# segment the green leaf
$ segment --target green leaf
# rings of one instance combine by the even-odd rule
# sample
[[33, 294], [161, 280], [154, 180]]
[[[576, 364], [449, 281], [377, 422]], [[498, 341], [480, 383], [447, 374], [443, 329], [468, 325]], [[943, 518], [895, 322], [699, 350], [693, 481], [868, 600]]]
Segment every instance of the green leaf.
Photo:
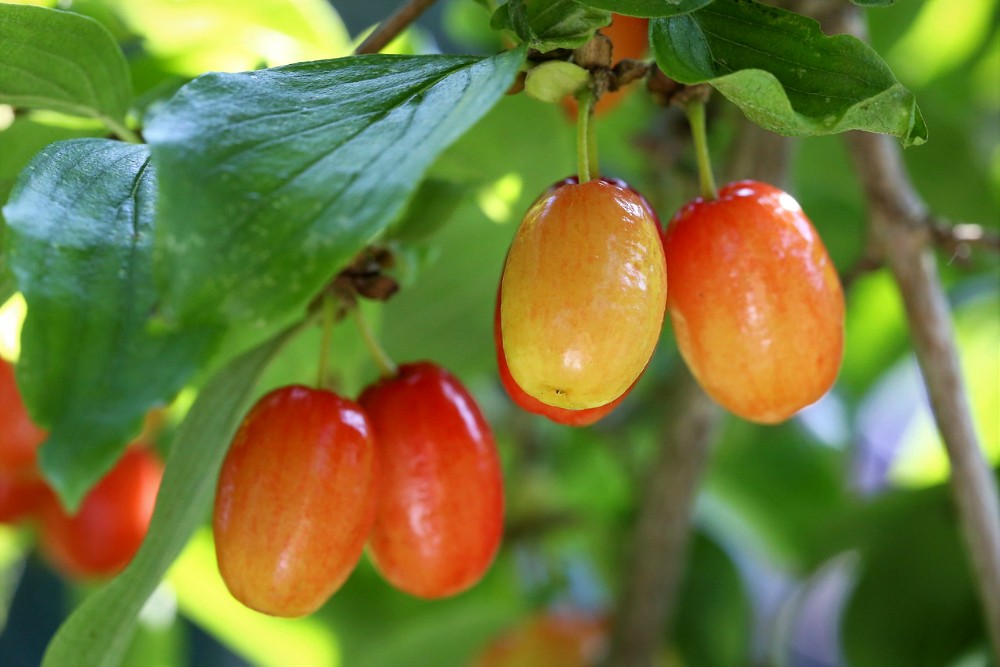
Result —
[[492, 18], [491, 25], [496, 29], [511, 29], [529, 46], [543, 53], [560, 48], [576, 48], [588, 42], [597, 30], [610, 24], [611, 16], [609, 11], [586, 6], [576, 0], [512, 0], [498, 9]]
[[128, 440], [136, 434], [147, 411], [168, 401], [200, 366], [217, 338], [215, 330], [159, 332], [149, 327], [157, 297], [152, 280], [152, 240], [157, 185], [146, 147], [103, 139], [80, 139], [54, 143], [41, 151], [21, 175], [3, 212], [8, 224], [8, 261], [29, 308], [21, 338], [21, 357], [17, 368], [25, 400], [36, 420], [51, 431], [41, 451], [42, 468], [69, 506], [75, 506], [96, 480], [111, 467]]
[[235, 359], [212, 378], [202, 390], [181, 426], [171, 449], [148, 534], [133, 560], [121, 574], [83, 602], [59, 629], [48, 648], [43, 666], [86, 665], [90, 667], [111, 667], [119, 664], [136, 626], [137, 615], [211, 507], [217, 476], [230, 441], [253, 393], [256, 381], [272, 357], [298, 327], [294, 327]]
[[685, 14], [695, 11], [709, 4], [715, 0], [579, 0], [582, 4], [595, 8], [608, 10], [623, 15], [650, 18], [667, 17]]
[[74, 115], [99, 118], [116, 132], [124, 129], [124, 118], [132, 95], [130, 79], [125, 58], [111, 34], [95, 20], [73, 13], [24, 5], [0, 4], [0, 102], [18, 107], [43, 108]]
[[405, 242], [417, 242], [433, 236], [452, 217], [459, 205], [470, 192], [470, 185], [446, 179], [430, 177], [422, 182], [408, 205], [405, 213], [387, 231], [388, 235]]
[[184, 87], [173, 100], [159, 108], [145, 130], [159, 172], [161, 197], [157, 267], [169, 304], [180, 318], [190, 320], [258, 322], [273, 320], [303, 305], [367, 243], [400, 214], [431, 162], [503, 97], [525, 57], [523, 48], [490, 58], [447, 56], [364, 56], [306, 63], [249, 73], [204, 75]]
[[658, 65], [669, 77], [686, 84], [707, 82], [740, 107], [751, 121], [778, 134], [807, 136], [837, 133], [853, 129], [896, 135], [905, 146], [920, 144], [927, 139], [927, 129], [913, 94], [899, 83], [881, 57], [863, 42], [849, 35], [825, 36], [816, 21], [794, 13], [766, 6], [751, 0], [718, 0], [694, 13], [651, 21], [650, 37]]
[[893, 5], [898, 0], [850, 0], [856, 5], [864, 7], [885, 7]]

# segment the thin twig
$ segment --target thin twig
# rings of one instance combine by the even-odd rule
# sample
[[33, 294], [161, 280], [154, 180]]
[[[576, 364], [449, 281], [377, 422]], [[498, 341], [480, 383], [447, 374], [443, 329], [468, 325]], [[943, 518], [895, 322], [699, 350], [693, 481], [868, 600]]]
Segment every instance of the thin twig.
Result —
[[411, 0], [398, 10], [379, 25], [355, 50], [355, 55], [370, 54], [378, 53], [384, 48], [433, 4], [435, 0]]
[[933, 238], [924, 203], [914, 189], [906, 171], [898, 145], [889, 136], [858, 133], [850, 133], [848, 143], [867, 197], [872, 228], [880, 250], [898, 285], [905, 307], [914, 347], [926, 385], [933, 414], [947, 451], [952, 467], [951, 481], [966, 544], [969, 551], [996, 657], [1000, 660], [1000, 501], [995, 480], [982, 451], [973, 423], [965, 386], [962, 378], [950, 313], [931, 247]]

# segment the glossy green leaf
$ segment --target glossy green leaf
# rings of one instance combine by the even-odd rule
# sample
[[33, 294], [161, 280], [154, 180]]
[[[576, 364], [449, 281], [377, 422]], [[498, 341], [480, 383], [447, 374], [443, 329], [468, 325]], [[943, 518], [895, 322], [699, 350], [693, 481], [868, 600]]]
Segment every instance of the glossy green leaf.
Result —
[[576, 48], [588, 42], [597, 30], [610, 24], [611, 16], [609, 11], [588, 6], [576, 0], [510, 0], [496, 11], [491, 22], [493, 28], [513, 30], [519, 38], [533, 48], [544, 53], [559, 48]]
[[913, 94], [900, 84], [880, 56], [862, 41], [847, 35], [825, 36], [815, 20], [748, 0], [717, 0], [710, 5], [687, 15], [653, 20], [649, 34], [658, 65], [669, 77], [686, 84], [707, 82], [740, 107], [749, 119], [772, 132], [788, 135], [823, 135], [854, 129], [894, 135], [906, 146], [924, 143], [928, 131]]
[[119, 664], [136, 626], [137, 615], [211, 507], [217, 476], [230, 441], [253, 393], [256, 381], [273, 356], [295, 330], [288, 330], [232, 361], [211, 379], [201, 391], [178, 432], [170, 453], [147, 537], [132, 561], [121, 574], [83, 602], [63, 624], [49, 645], [43, 667], [86, 665], [90, 667], [110, 667]]
[[709, 4], [715, 0], [579, 0], [583, 4], [595, 8], [603, 9], [624, 15], [649, 18], [677, 16], [695, 11]]
[[157, 185], [146, 147], [103, 139], [80, 139], [55, 143], [42, 150], [22, 173], [3, 211], [8, 229], [10, 267], [29, 307], [22, 334], [18, 374], [25, 400], [35, 419], [51, 432], [41, 451], [42, 467], [65, 501], [74, 506], [98, 478], [111, 467], [129, 439], [136, 434], [147, 411], [168, 401], [197, 370], [217, 339], [214, 330], [161, 332], [149, 327], [157, 297], [152, 280], [152, 243]]
[[159, 108], [145, 130], [159, 173], [162, 200], [157, 234], [159, 275], [174, 315], [187, 320], [260, 322], [273, 320], [303, 305], [367, 242], [399, 215], [434, 158], [487, 112], [504, 95], [524, 58], [523, 48], [488, 58], [451, 56], [359, 56], [239, 74], [206, 74], [184, 87], [173, 100]]
[[23, 5], [0, 4], [0, 102], [19, 107], [50, 109], [74, 115], [97, 117], [117, 131], [123, 127], [124, 119], [132, 94], [129, 74], [124, 56], [109, 31], [96, 21], [78, 14], [50, 9]]

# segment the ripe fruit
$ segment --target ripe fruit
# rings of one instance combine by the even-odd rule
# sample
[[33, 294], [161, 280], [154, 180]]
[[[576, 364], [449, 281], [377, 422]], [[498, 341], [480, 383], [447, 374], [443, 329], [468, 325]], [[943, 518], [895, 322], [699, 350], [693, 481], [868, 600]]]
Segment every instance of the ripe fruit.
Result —
[[[646, 56], [648, 49], [648, 19], [616, 14], [612, 14], [612, 23], [599, 31], [613, 43], [612, 58], [615, 63], [625, 59], [639, 60]], [[607, 113], [621, 102], [631, 86], [614, 91], [608, 91], [599, 98], [594, 106], [594, 114], [599, 115]], [[572, 119], [576, 117], [577, 102], [573, 97], [566, 97], [564, 107]]]
[[224, 461], [219, 478], [213, 524], [219, 569], [232, 595], [247, 606], [274, 616], [303, 616], [316, 610], [343, 584], [360, 558], [374, 515], [374, 458], [371, 426], [364, 412], [353, 402], [328, 391], [299, 386], [285, 386], [265, 395], [248, 413], [236, 435]]
[[723, 186], [716, 201], [694, 200], [681, 209], [670, 223], [665, 240], [671, 288], [668, 304], [680, 352], [705, 391], [725, 408], [749, 420], [764, 423], [780, 422], [821, 397], [833, 385], [842, 359], [844, 304], [839, 278], [818, 235], [796, 201], [778, 188], [754, 181], [740, 181]]
[[375, 431], [379, 478], [377, 514], [369, 543], [369, 552], [380, 573], [397, 588], [422, 598], [437, 598], [459, 593], [476, 583], [490, 566], [501, 541], [503, 522], [503, 491], [502, 474], [491, 431], [470, 394], [451, 374], [429, 362], [402, 365], [395, 377], [384, 379], [364, 391], [359, 401], [370, 417]]
[[655, 348], [663, 321], [667, 289], [667, 274], [658, 224], [644, 200], [623, 183], [607, 180], [592, 180], [583, 184], [566, 183], [544, 194], [529, 209], [514, 238], [501, 279], [501, 342], [512, 378], [528, 394], [547, 405], [578, 411], [608, 404], [623, 395], [643, 371]]
[[162, 474], [162, 464], [154, 453], [145, 446], [134, 446], [127, 451], [114, 467], [87, 495], [75, 515], [68, 515], [53, 495], [41, 511], [41, 548], [56, 568], [69, 576], [80, 578], [103, 577], [117, 573], [131, 560], [145, 536], [152, 513]]
[[0, 524], [14, 524], [38, 512], [48, 500], [51, 492], [44, 480], [33, 471], [13, 471], [0, 468]]
[[0, 469], [9, 470], [25, 470], [34, 468], [36, 464], [36, 451], [46, 437], [46, 433], [33, 423], [24, 405], [15, 380], [14, 367], [10, 362], [0, 359]]
[[604, 618], [580, 612], [560, 612], [543, 614], [532, 617], [498, 638], [473, 663], [473, 667], [586, 667], [597, 664], [606, 652], [608, 625]]

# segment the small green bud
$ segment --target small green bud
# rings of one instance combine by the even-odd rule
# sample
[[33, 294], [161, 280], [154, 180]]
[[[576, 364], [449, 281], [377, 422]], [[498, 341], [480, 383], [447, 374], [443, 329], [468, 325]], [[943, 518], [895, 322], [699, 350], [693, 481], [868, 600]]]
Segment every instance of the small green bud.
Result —
[[574, 95], [589, 83], [589, 72], [573, 63], [562, 61], [548, 61], [537, 66], [528, 71], [525, 83], [525, 90], [526, 94], [536, 99], [550, 103], [557, 103], [568, 95]]

